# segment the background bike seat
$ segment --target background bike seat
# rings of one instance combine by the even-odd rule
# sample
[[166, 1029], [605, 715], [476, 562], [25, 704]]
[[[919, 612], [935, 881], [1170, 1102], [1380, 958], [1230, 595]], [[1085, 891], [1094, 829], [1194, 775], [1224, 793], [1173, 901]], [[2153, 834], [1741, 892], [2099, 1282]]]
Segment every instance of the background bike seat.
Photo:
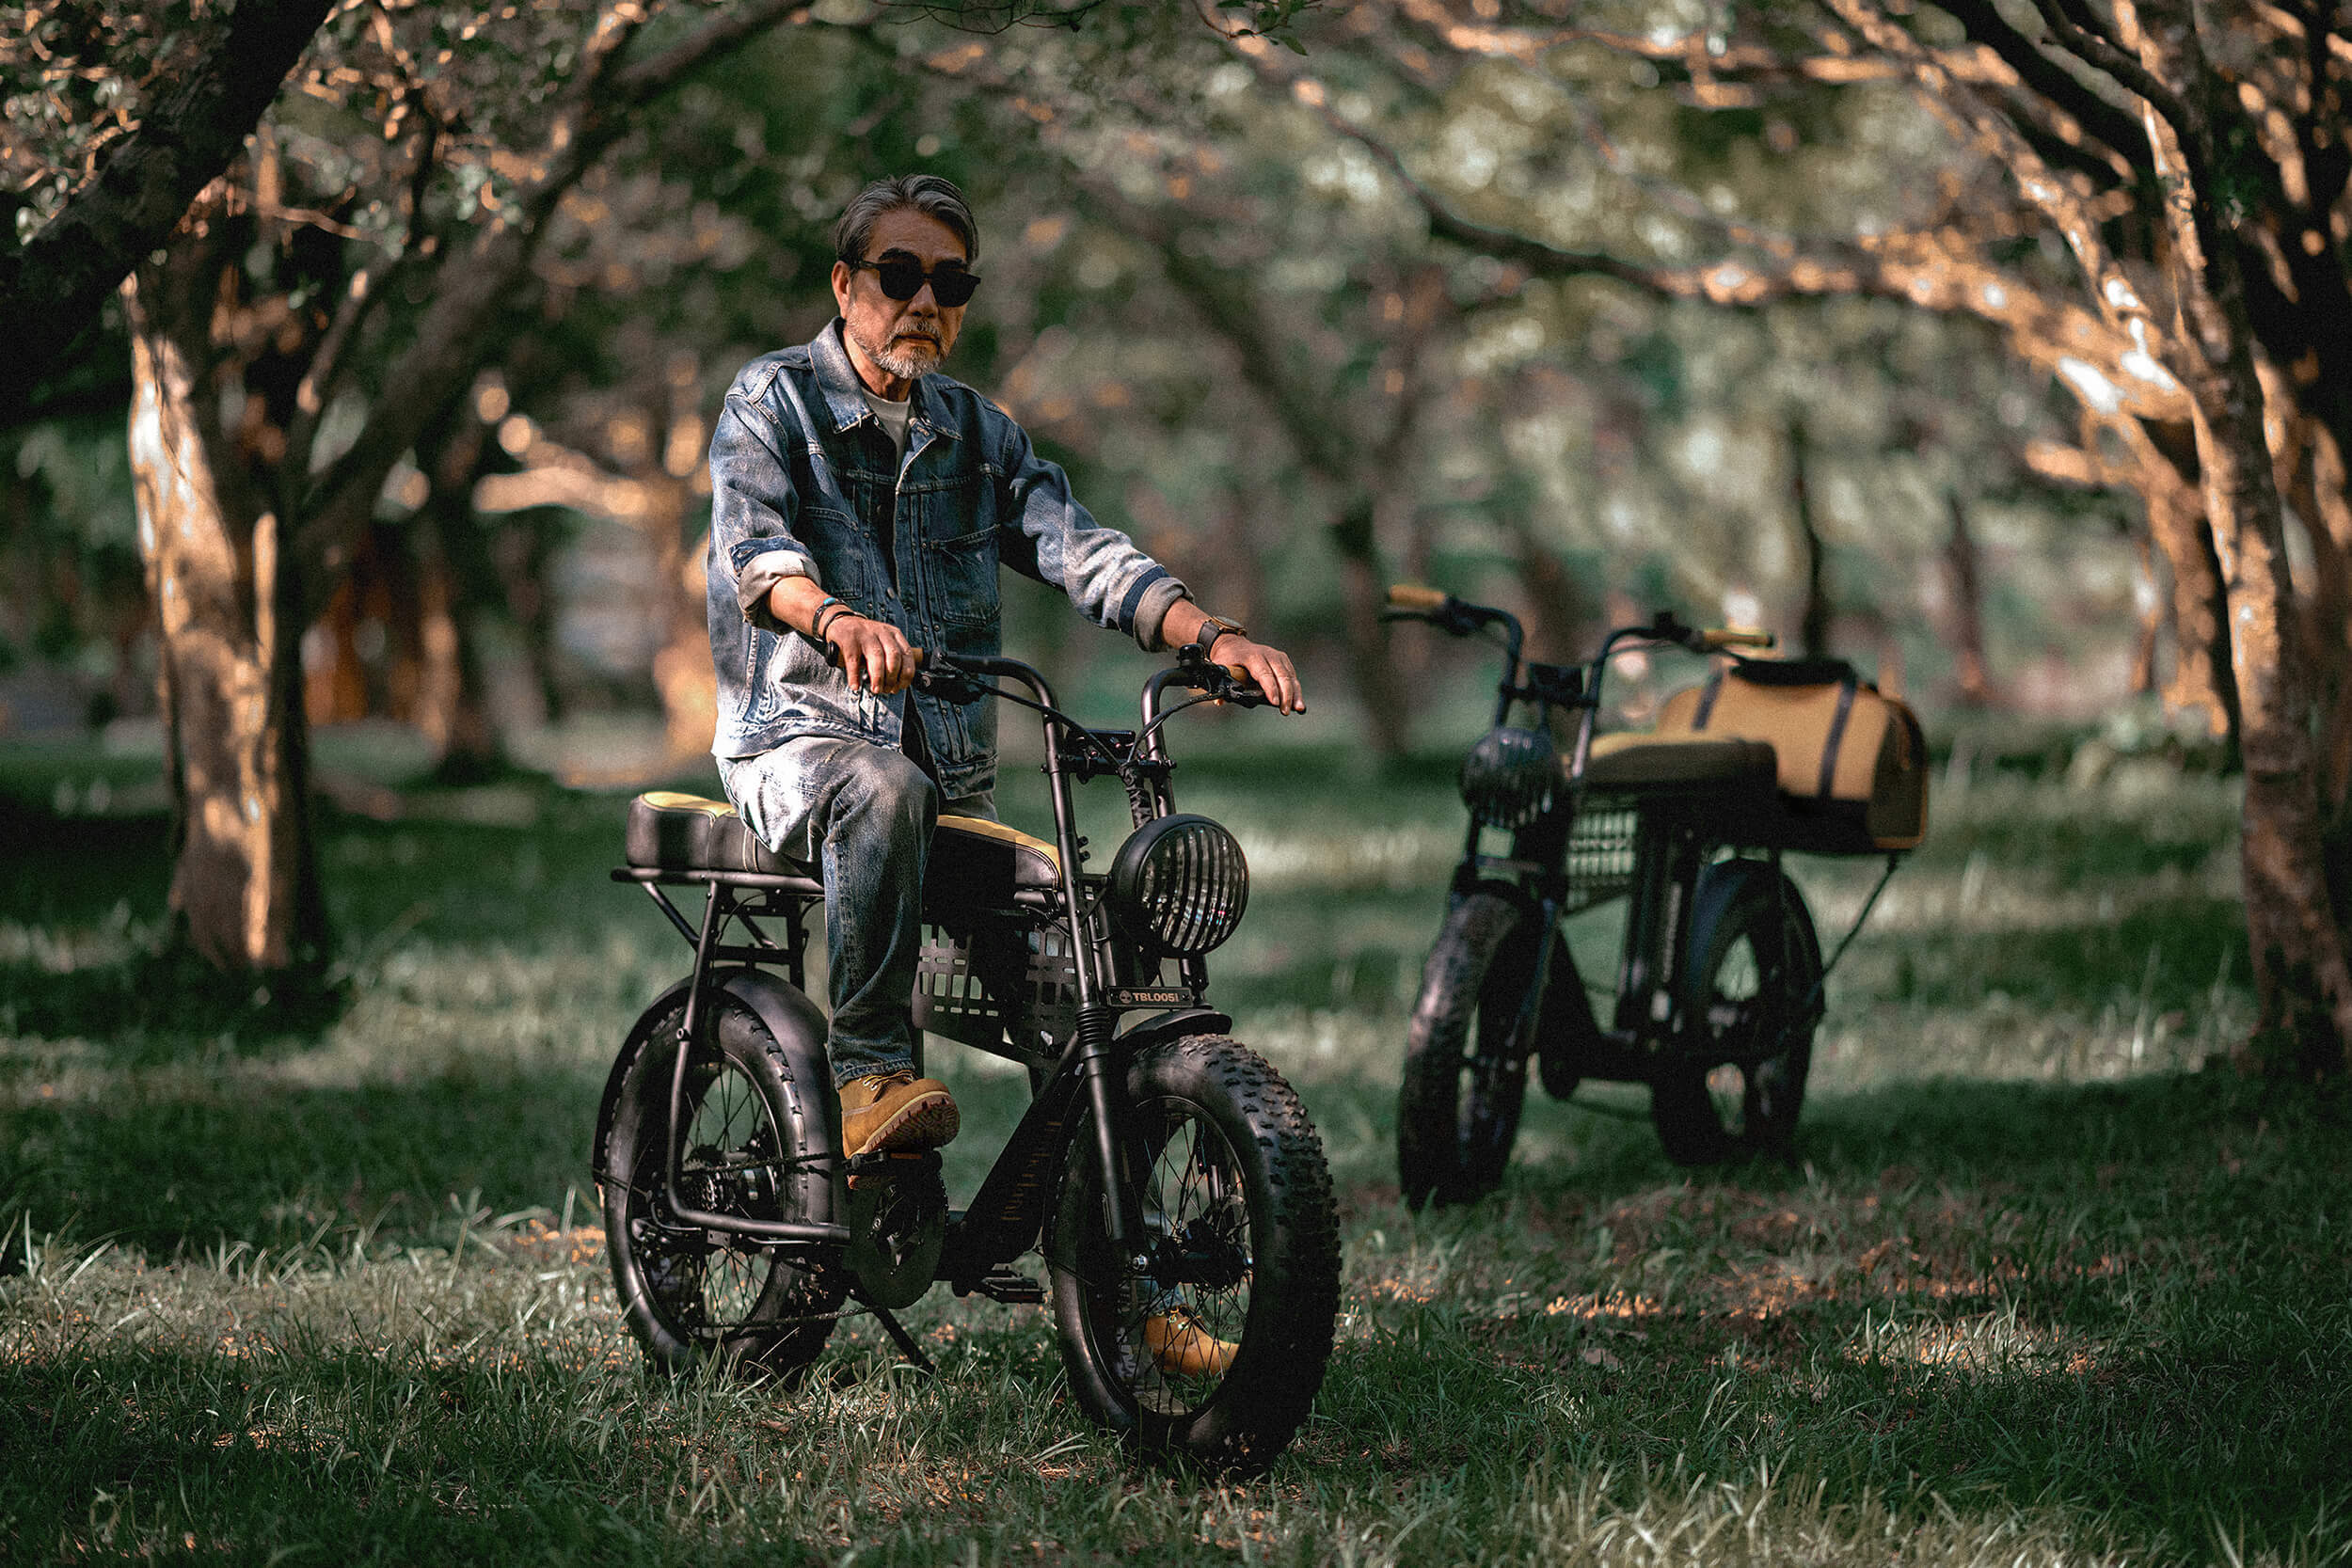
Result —
[[1779, 769], [1775, 749], [1770, 742], [1735, 738], [1668, 738], [1638, 731], [1595, 737], [1582, 782], [1590, 788], [1610, 791], [1751, 785], [1772, 790]]

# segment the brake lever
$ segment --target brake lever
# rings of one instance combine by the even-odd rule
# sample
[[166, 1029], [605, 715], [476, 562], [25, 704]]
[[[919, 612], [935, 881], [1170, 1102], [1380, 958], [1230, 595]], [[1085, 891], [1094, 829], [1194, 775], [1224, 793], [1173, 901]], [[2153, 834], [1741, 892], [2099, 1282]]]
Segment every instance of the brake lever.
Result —
[[1269, 705], [1271, 700], [1254, 681], [1235, 678], [1222, 666], [1210, 659], [1205, 645], [1197, 641], [1184, 645], [1179, 652], [1178, 658], [1188, 687], [1214, 699], [1242, 707], [1259, 707]]

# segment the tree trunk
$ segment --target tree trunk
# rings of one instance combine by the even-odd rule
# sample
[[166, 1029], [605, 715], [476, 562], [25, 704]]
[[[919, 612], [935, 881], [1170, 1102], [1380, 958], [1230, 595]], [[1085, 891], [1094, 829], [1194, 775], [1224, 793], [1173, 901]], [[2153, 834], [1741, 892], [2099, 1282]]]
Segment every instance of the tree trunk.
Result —
[[2185, 174], [2215, 166], [2208, 99], [2218, 87], [2205, 62], [2193, 6], [2185, 0], [2155, 0], [2142, 11], [2148, 63], [2178, 84], [2185, 121], [2179, 129], [2193, 159], [2150, 117], [2159, 176], [2168, 177], [2166, 210], [2172, 245], [2171, 268], [2188, 340], [2180, 369], [2194, 406], [2207, 515], [2226, 586], [2246, 781], [2243, 813], [2243, 877], [2253, 975], [2261, 1011], [2252, 1051], [2265, 1067], [2303, 1073], [2343, 1071], [2352, 1036], [2352, 976], [2326, 880], [2310, 675], [2297, 626], [2280, 499], [2264, 430], [2265, 406], [2235, 247], [2221, 236], [2209, 198]]
[[2169, 708], [2202, 715], [2210, 736], [2222, 740], [2235, 758], [2239, 721], [2233, 637], [2222, 568], [2201, 495], [2202, 467], [2197, 426], [2126, 420], [2108, 425], [2136, 461], [2145, 520], [2153, 543], [2166, 562], [2172, 579], [2171, 619], [2175, 657], [2172, 676], [2162, 694]]
[[1952, 635], [1959, 705], [1966, 708], [1982, 708], [1990, 705], [1992, 695], [1984, 651], [1979, 553], [1968, 523], [1965, 508], [1957, 492], [1949, 492], [1947, 499], [1951, 526], [1945, 555], [1950, 580]]
[[168, 903], [175, 936], [219, 969], [262, 972], [313, 968], [324, 958], [327, 935], [307, 806], [307, 738], [302, 702], [298, 598], [276, 514], [252, 508], [251, 494], [224, 470], [236, 462], [200, 395], [183, 320], [163, 302], [151, 313], [135, 281], [124, 287], [133, 327], [135, 391], [129, 436], [142, 554], [151, 598], [159, 610], [159, 695], [175, 809], [175, 863]]
[[456, 784], [495, 774], [504, 763], [504, 750], [488, 712], [487, 678], [473, 628], [493, 576], [471, 504], [474, 487], [492, 462], [493, 446], [469, 404], [461, 402], [432, 426], [420, 443], [419, 459], [426, 483], [425, 499], [409, 524], [422, 586], [421, 641], [425, 662], [416, 722], [437, 752], [436, 776]]
[[2154, 546], [2145, 528], [2135, 539], [2146, 593], [2135, 595], [2140, 617], [2129, 687], [2136, 696], [2154, 695], [2159, 691], [2158, 653], [2168, 618], [2165, 612]]
[[1373, 508], [1368, 500], [1353, 503], [1329, 531], [1343, 565], [1343, 631], [1356, 689], [1362, 705], [1367, 736], [1376, 755], [1386, 760], [1403, 756], [1409, 741], [1408, 705], [1389, 655], [1385, 626], [1378, 618], [1387, 597], [1375, 535]]
[[1557, 554], [1548, 547], [1523, 512], [1514, 506], [1501, 519], [1509, 537], [1531, 613], [1531, 653], [1559, 663], [1575, 660], [1581, 656], [1591, 610], [1579, 586]]
[[1792, 513], [1805, 566], [1804, 591], [1800, 618], [1800, 649], [1807, 658], [1828, 655], [1833, 610], [1825, 584], [1825, 549], [1813, 515], [1807, 475], [1809, 437], [1802, 420], [1791, 420], [1788, 437]]

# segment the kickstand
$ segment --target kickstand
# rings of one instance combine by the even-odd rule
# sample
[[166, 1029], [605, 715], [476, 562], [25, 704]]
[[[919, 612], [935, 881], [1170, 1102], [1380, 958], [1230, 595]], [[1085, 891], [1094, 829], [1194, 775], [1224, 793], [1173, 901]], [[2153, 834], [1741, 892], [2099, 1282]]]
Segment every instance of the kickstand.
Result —
[[914, 1367], [920, 1375], [927, 1379], [936, 1375], [937, 1369], [890, 1310], [878, 1305], [869, 1308], [907, 1360]]

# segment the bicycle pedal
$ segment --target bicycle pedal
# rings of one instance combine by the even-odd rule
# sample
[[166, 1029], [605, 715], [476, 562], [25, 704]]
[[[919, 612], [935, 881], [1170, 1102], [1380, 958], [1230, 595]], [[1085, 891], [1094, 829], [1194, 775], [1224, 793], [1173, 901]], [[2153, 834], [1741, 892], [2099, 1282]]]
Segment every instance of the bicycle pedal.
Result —
[[893, 1178], [914, 1174], [920, 1169], [939, 1170], [942, 1163], [936, 1150], [894, 1151], [886, 1150], [854, 1156], [847, 1162], [848, 1185], [853, 1189], [864, 1184], [863, 1179]]
[[1046, 1293], [1042, 1286], [1028, 1276], [1008, 1267], [1001, 1266], [965, 1287], [959, 1286], [957, 1294], [977, 1293], [1001, 1303], [1022, 1305], [1041, 1305], [1046, 1300]]

